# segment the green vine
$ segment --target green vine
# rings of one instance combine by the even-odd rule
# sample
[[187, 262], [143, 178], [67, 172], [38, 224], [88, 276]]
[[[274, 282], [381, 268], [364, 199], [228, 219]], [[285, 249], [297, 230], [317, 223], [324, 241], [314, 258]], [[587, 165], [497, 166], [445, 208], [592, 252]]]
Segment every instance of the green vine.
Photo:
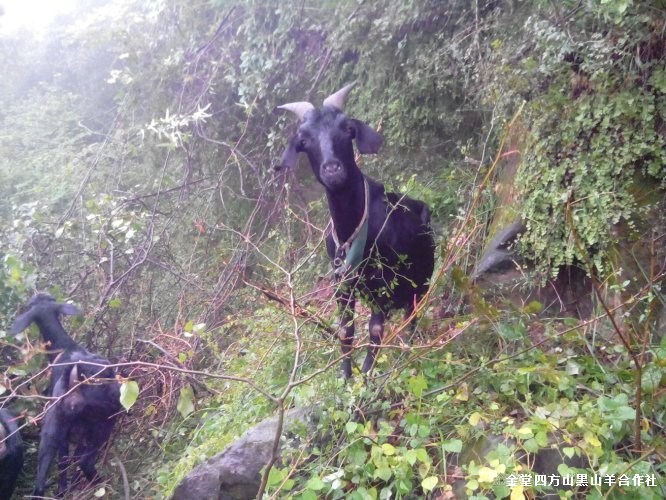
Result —
[[[575, 51], [562, 59], [558, 72], [551, 75], [550, 85], [544, 93], [529, 104], [526, 114], [531, 135], [525, 146], [522, 166], [517, 178], [518, 190], [524, 194], [523, 215], [528, 230], [521, 240], [523, 253], [537, 263], [538, 270], [555, 274], [560, 266], [591, 261], [602, 277], [608, 270], [607, 254], [614, 244], [614, 229], [620, 222], [633, 231], [658, 197], [649, 195], [666, 187], [666, 142], [663, 129], [666, 107], [664, 70], [647, 60], [639, 70], [634, 59], [628, 58], [624, 67], [618, 68], [612, 59], [631, 52], [640, 52], [642, 45], [634, 47], [615, 45], [612, 51], [608, 46], [613, 42], [597, 40], [589, 49], [580, 44]], [[575, 244], [569, 219], [582, 239], [580, 247]], [[606, 57], [599, 63], [598, 55]]]

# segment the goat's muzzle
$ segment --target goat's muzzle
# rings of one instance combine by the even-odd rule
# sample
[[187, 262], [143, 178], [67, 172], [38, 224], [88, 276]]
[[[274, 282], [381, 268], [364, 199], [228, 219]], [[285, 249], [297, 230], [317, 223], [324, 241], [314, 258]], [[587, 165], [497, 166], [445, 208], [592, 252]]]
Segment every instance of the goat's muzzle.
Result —
[[342, 166], [340, 162], [336, 160], [331, 160], [322, 164], [322, 175], [339, 175]]

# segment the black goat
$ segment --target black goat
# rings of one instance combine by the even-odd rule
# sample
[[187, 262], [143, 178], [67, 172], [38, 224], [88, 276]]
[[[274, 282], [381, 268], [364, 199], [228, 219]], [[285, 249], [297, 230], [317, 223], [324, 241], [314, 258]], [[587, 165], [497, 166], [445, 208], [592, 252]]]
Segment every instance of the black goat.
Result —
[[373, 366], [376, 352], [383, 335], [385, 316], [393, 309], [404, 309], [406, 317], [412, 314], [416, 303], [428, 289], [428, 283], [434, 268], [434, 242], [430, 223], [430, 213], [426, 204], [403, 195], [386, 192], [382, 184], [364, 175], [356, 164], [353, 145], [354, 139], [360, 153], [376, 153], [383, 142], [378, 133], [362, 121], [347, 117], [342, 111], [346, 96], [354, 84], [350, 84], [324, 100], [323, 107], [318, 109], [308, 102], [297, 102], [278, 107], [295, 113], [301, 120], [297, 133], [290, 141], [276, 170], [292, 167], [296, 164], [298, 153], [306, 152], [315, 177], [325, 187], [332, 225], [326, 240], [328, 254], [333, 261], [336, 277], [342, 281], [336, 292], [337, 301], [341, 312], [339, 336], [342, 342], [343, 362], [342, 368], [345, 378], [351, 377], [351, 361], [348, 355], [352, 347], [354, 332], [353, 318], [356, 292], [367, 302], [372, 311], [369, 324], [371, 344], [363, 364], [362, 372], [368, 372]]
[[16, 481], [23, 465], [23, 443], [13, 416], [6, 409], [0, 409], [0, 500], [9, 500], [14, 490]]
[[15, 319], [10, 334], [16, 334], [24, 330], [33, 322], [37, 325], [44, 340], [48, 343], [49, 358], [52, 365], [49, 395], [56, 400], [46, 411], [41, 431], [36, 482], [34, 496], [43, 496], [49, 468], [57, 452], [59, 459], [58, 493], [62, 495], [67, 489], [68, 482], [67, 471], [70, 441], [76, 441], [76, 448], [72, 460], [76, 462], [88, 481], [99, 481], [95, 465], [99, 451], [110, 437], [120, 406], [120, 392], [114, 369], [108, 366], [109, 360], [89, 352], [69, 337], [60, 322], [60, 314], [75, 315], [80, 313], [77, 308], [68, 304], [59, 304], [49, 294], [39, 293], [28, 302], [27, 311]]

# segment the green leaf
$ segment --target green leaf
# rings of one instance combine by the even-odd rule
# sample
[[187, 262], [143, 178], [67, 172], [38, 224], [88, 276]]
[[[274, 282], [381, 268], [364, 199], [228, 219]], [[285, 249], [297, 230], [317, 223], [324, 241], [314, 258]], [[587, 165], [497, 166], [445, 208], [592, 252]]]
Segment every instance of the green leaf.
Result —
[[542, 448], [547, 446], [548, 444], [548, 438], [546, 433], [542, 431], [540, 431], [536, 433], [535, 438], [537, 444]]
[[479, 412], [475, 412], [470, 415], [470, 416], [468, 420], [469, 424], [474, 427], [478, 424], [481, 419], [481, 415]]
[[417, 398], [421, 398], [423, 392], [427, 387], [427, 381], [423, 375], [418, 375], [418, 376], [410, 378], [408, 382], [409, 389], [412, 394]]
[[289, 478], [284, 481], [281, 487], [281, 491], [288, 491], [292, 490], [295, 484], [295, 480], [291, 478]]
[[575, 360], [569, 359], [566, 364], [566, 373], [571, 376], [578, 375], [582, 372], [581, 367]]
[[286, 476], [286, 472], [284, 470], [274, 467], [272, 467], [269, 473], [268, 479], [268, 483], [266, 483], [270, 486], [276, 486], [280, 484]]
[[389, 443], [385, 443], [381, 445], [384, 455], [389, 456], [391, 456], [395, 454], [395, 447]]
[[192, 387], [188, 384], [180, 389], [179, 397], [176, 408], [183, 418], [185, 418], [194, 411], [194, 395]]
[[415, 449], [417, 458], [420, 462], [426, 463], [430, 463], [430, 458], [427, 453], [427, 451], [423, 448]]
[[523, 425], [518, 431], [519, 434], [523, 436], [530, 436], [533, 434], [533, 430], [528, 426], [527, 425]]
[[356, 432], [358, 427], [358, 423], [351, 421], [350, 421], [345, 424], [345, 427], [347, 434], [352, 434]]
[[647, 364], [643, 369], [641, 376], [641, 387], [644, 393], [653, 393], [659, 386], [664, 375], [664, 371], [655, 363], [654, 362]]
[[585, 432], [584, 437], [585, 441], [595, 447], [600, 447], [603, 445], [602, 444], [596, 435], [595, 435], [591, 432]]
[[534, 453], [538, 452], [540, 448], [537, 442], [534, 438], [529, 438], [531, 439], [528, 439], [523, 442], [523, 446], [526, 451], [530, 453]]
[[412, 466], [416, 463], [417, 459], [417, 454], [415, 450], [411, 449], [405, 452], [404, 457], [407, 462]]
[[469, 399], [469, 388], [467, 383], [463, 381], [458, 387], [455, 396], [454, 396], [456, 400], [463, 401], [468, 401]]
[[437, 485], [439, 481], [438, 477], [434, 476], [430, 476], [422, 480], [421, 485], [421, 486], [424, 491], [425, 492], [429, 492], [433, 490]]
[[138, 397], [139, 393], [139, 386], [137, 382], [129, 380], [122, 383], [120, 389], [120, 402], [123, 407], [128, 410], [134, 405]]
[[499, 475], [498, 471], [489, 467], [484, 466], [479, 468], [478, 475], [478, 481], [484, 483], [493, 483], [498, 476]]
[[536, 314], [540, 312], [543, 308], [543, 304], [537, 301], [532, 301], [526, 305], [523, 309], [523, 311], [527, 314]]
[[378, 478], [383, 480], [384, 481], [388, 481], [392, 476], [392, 471], [388, 465], [382, 465], [375, 470], [374, 474], [374, 478]]
[[455, 453], [460, 453], [462, 449], [462, 440], [458, 439], [451, 439], [453, 440], [448, 440], [442, 443], [442, 447], [445, 451]]
[[514, 341], [519, 340], [525, 337], [527, 332], [525, 326], [520, 323], [501, 323], [498, 327], [498, 331], [500, 335], [509, 341]]
[[306, 484], [306, 488], [313, 491], [319, 491], [325, 488], [326, 486], [324, 482], [317, 476], [313, 477], [311, 477]]
[[349, 463], [360, 466], [364, 465], [368, 459], [368, 454], [364, 447], [359, 447], [349, 451], [348, 455]]

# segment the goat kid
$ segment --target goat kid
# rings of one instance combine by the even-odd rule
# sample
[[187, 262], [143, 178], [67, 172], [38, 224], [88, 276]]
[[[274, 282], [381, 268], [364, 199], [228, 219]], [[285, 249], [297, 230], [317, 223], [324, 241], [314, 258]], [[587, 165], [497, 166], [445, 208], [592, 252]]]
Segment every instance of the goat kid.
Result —
[[14, 418], [10, 412], [4, 409], [0, 409], [0, 500], [9, 500], [14, 490], [17, 479], [23, 465], [23, 443]]
[[[49, 294], [39, 293], [29, 301], [26, 312], [16, 318], [10, 333], [17, 334], [33, 323], [37, 325], [43, 338], [49, 345], [49, 358], [52, 365], [49, 395], [56, 400], [47, 408], [40, 436], [37, 473], [34, 496], [43, 496], [49, 469], [56, 453], [59, 457], [58, 495], [67, 492], [68, 480], [67, 468], [70, 462], [76, 462], [88, 481], [95, 482], [99, 480], [95, 465], [99, 452], [111, 435], [116, 417], [121, 408], [119, 385], [115, 378], [115, 371], [105, 358], [89, 352], [69, 337], [59, 320], [61, 314], [73, 315], [80, 314], [77, 308], [68, 304], [59, 304]], [[75, 454], [70, 458], [70, 442], [76, 442]], [[78, 473], [74, 485], [81, 480]]]
[[430, 224], [430, 212], [426, 203], [396, 193], [386, 192], [383, 185], [362, 173], [355, 161], [353, 141], [361, 154], [376, 154], [382, 144], [382, 137], [368, 125], [357, 119], [347, 117], [343, 112], [344, 102], [354, 82], [325, 99], [321, 108], [315, 108], [310, 102], [297, 102], [278, 106], [296, 114], [301, 121], [297, 132], [291, 139], [275, 170], [295, 167], [300, 152], [306, 153], [315, 177], [325, 188], [331, 219], [331, 230], [326, 239], [327, 251], [333, 263], [336, 278], [341, 282], [335, 293], [340, 311], [340, 336], [344, 358], [342, 364], [343, 377], [351, 377], [351, 361], [349, 354], [352, 348], [354, 333], [353, 319], [356, 295], [360, 295], [371, 309], [369, 331], [371, 343], [362, 367], [362, 373], [370, 372], [383, 335], [385, 318], [391, 310], [404, 309], [406, 318], [412, 315], [415, 305], [427, 291], [434, 266], [435, 245]]

